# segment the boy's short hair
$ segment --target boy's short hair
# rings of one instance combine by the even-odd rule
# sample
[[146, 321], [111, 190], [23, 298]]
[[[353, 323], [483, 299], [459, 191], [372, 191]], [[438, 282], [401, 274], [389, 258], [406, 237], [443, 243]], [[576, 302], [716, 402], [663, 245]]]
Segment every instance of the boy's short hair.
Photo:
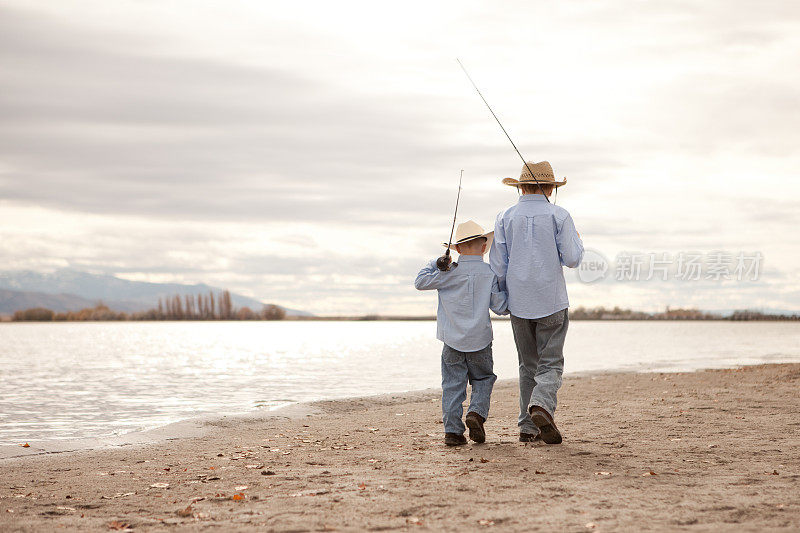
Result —
[[483, 237], [478, 237], [474, 239], [465, 242], [460, 244], [467, 245], [472, 245], [476, 243], [483, 244], [487, 242], [488, 240], [487, 238], [482, 236]]
[[455, 245], [458, 246], [467, 247], [471, 249], [473, 246], [477, 248], [476, 246], [485, 244], [489, 240], [485, 237], [480, 237], [461, 243]]
[[524, 183], [519, 185], [519, 186], [523, 193], [532, 194], [540, 192], [540, 185], [542, 191], [546, 194], [552, 193], [553, 185], [549, 185], [543, 184], [539, 185], [535, 183], [531, 184]]

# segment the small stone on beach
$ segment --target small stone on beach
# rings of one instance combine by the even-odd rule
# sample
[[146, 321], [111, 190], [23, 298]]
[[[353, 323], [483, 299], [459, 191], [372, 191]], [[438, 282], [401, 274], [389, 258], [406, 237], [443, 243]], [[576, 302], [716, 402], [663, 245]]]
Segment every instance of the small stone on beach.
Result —
[[181, 517], [189, 517], [193, 516], [193, 509], [192, 504], [189, 504], [186, 508], [176, 511], [176, 514]]

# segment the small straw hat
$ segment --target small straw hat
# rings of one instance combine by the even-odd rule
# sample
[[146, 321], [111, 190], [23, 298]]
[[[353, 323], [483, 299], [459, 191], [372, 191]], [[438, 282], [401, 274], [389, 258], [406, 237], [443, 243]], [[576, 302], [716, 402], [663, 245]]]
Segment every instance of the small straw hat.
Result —
[[[493, 231], [485, 233], [483, 228], [478, 224], [471, 220], [470, 220], [458, 225], [455, 232], [454, 240], [450, 248], [452, 251], [457, 251], [455, 247], [457, 244], [461, 244], [483, 237], [487, 239], [486, 246], [486, 251], [490, 250], [493, 240]], [[448, 243], [444, 242], [443, 246], [447, 247]]]
[[[530, 162], [523, 166], [520, 178], [517, 180], [509, 177], [503, 178], [502, 183], [511, 186], [517, 187], [523, 184], [536, 184], [538, 180], [540, 185], [551, 185], [555, 188], [565, 185], [567, 181], [565, 177], [562, 181], [555, 181], [553, 169], [548, 161], [536, 162], [538, 163]], [[530, 167], [530, 172], [527, 168]]]

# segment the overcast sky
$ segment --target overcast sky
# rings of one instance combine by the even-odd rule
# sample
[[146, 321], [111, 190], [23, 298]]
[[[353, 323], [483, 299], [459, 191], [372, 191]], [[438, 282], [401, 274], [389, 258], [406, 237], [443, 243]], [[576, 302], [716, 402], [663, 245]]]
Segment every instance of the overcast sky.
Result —
[[800, 4], [782, 1], [542, 2], [388, 2], [0, 1], [0, 270], [74, 268], [151, 281], [206, 282], [271, 302], [319, 313], [434, 313], [435, 294], [415, 292], [412, 282], [421, 265], [442, 252], [439, 243], [447, 238], [459, 171], [465, 169], [460, 220], [472, 219], [489, 228], [500, 210], [516, 201], [516, 191], [499, 183], [503, 176], [518, 176], [522, 164], [454, 61], [461, 58], [528, 160], [548, 160], [569, 183], [559, 191], [558, 203], [571, 212], [586, 245], [612, 261], [621, 253], [763, 253], [759, 280], [621, 281], [610, 278], [588, 285], [569, 275], [571, 305], [616, 305], [651, 311], [669, 305], [710, 309], [753, 308], [800, 309], [800, 234], [797, 230], [800, 193]]

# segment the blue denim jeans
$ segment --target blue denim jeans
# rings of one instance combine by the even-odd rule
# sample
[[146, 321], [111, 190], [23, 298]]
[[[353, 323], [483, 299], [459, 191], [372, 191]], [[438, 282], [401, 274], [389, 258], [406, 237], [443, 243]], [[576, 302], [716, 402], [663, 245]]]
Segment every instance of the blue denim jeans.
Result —
[[466, 398], [466, 391], [468, 382], [472, 388], [468, 412], [474, 412], [487, 419], [489, 410], [491, 393], [497, 377], [493, 372], [492, 343], [481, 350], [473, 352], [464, 352], [458, 351], [445, 344], [443, 345], [441, 369], [442, 375], [442, 405], [444, 429], [446, 433], [464, 434], [465, 426], [462, 420], [463, 409], [462, 405]]
[[512, 329], [518, 353], [519, 369], [520, 410], [518, 421], [520, 432], [538, 434], [539, 430], [529, 416], [529, 408], [535, 405], [544, 408], [549, 414], [554, 415], [557, 403], [557, 393], [561, 386], [564, 363], [563, 349], [569, 322], [567, 308], [551, 315], [535, 319], [527, 319], [511, 316]]

